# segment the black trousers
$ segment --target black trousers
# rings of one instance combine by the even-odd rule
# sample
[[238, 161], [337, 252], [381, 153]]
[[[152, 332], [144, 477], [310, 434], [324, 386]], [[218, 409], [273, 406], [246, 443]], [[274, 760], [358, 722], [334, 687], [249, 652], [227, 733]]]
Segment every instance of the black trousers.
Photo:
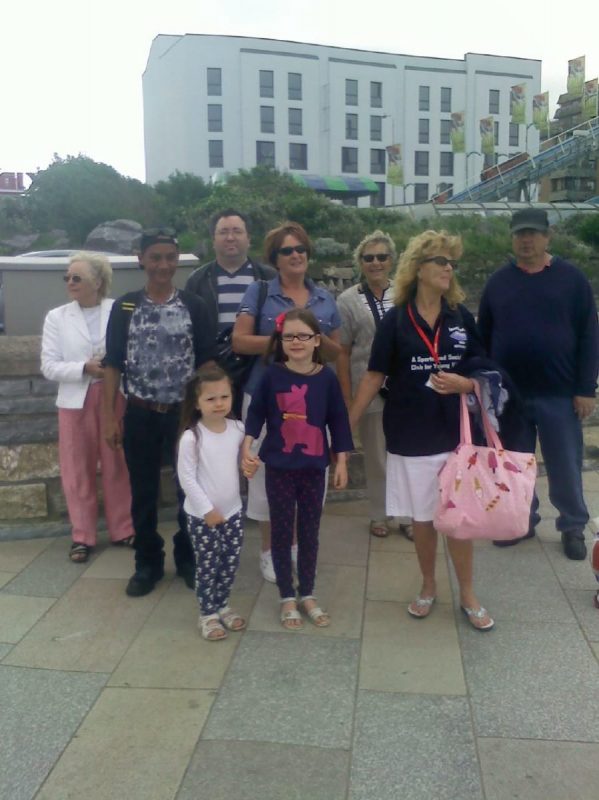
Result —
[[[163, 540], [157, 529], [161, 466], [168, 463], [175, 470], [175, 457], [179, 419], [178, 409], [162, 414], [151, 410], [128, 404], [125, 412], [123, 443], [130, 478], [132, 497], [132, 516], [135, 533], [135, 557], [136, 567], [162, 567], [164, 560]], [[187, 531], [186, 515], [183, 511], [184, 496], [177, 482], [178, 510], [177, 517], [179, 528], [173, 539], [175, 563], [177, 567], [194, 563], [193, 551]]]

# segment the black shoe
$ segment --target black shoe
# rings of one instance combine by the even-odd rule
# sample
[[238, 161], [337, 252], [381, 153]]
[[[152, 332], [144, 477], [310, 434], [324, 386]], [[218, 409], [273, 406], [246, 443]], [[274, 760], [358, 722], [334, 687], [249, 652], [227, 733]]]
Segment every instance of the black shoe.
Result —
[[536, 533], [534, 528], [531, 528], [524, 536], [513, 539], [501, 540], [493, 540], [493, 544], [498, 547], [509, 547], [517, 544], [523, 541], [534, 537]]
[[564, 552], [567, 558], [571, 560], [584, 560], [587, 555], [587, 550], [583, 532], [577, 531], [569, 531], [567, 532], [562, 532], [561, 539]]
[[187, 587], [194, 590], [195, 582], [195, 566], [191, 563], [187, 562], [176, 566], [176, 572], [178, 576], [182, 577]]
[[154, 588], [156, 583], [164, 577], [164, 568], [161, 566], [139, 566], [129, 581], [126, 588], [126, 595], [133, 597], [140, 597], [149, 594]]

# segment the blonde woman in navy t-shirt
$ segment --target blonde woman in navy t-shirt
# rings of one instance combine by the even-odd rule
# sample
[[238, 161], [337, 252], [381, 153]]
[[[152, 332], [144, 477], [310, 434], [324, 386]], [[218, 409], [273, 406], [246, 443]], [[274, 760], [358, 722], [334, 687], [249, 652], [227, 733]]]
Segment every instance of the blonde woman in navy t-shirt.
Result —
[[[408, 606], [409, 615], [422, 620], [431, 613], [437, 594], [435, 575], [437, 535], [432, 522], [438, 497], [438, 472], [459, 442], [459, 395], [473, 390], [473, 380], [460, 374], [469, 357], [484, 356], [473, 316], [461, 303], [465, 297], [454, 275], [462, 249], [461, 238], [430, 230], [411, 239], [400, 260], [395, 282], [395, 306], [383, 319], [375, 336], [368, 368], [358, 388], [350, 414], [351, 424], [356, 424], [388, 375], [389, 396], [385, 405], [383, 424], [387, 449], [387, 515], [412, 517], [414, 541], [422, 576], [421, 592]], [[490, 630], [495, 624], [487, 611], [481, 607], [473, 588], [473, 542], [447, 538], [447, 544], [459, 585], [461, 607], [472, 627], [482, 631]]]

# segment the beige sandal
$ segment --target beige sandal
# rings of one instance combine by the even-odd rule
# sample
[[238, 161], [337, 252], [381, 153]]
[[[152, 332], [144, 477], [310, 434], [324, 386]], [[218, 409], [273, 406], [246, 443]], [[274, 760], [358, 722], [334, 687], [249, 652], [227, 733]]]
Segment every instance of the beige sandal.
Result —
[[306, 600], [317, 600], [314, 596], [313, 595], [300, 597], [298, 603], [304, 612], [315, 626], [321, 628], [328, 627], [331, 622], [330, 615], [317, 605], [309, 609], [306, 608], [305, 603]]
[[[300, 630], [303, 626], [303, 621], [297, 608], [285, 610], [284, 612], [281, 608], [280, 618], [281, 624], [286, 630], [293, 631]], [[286, 598], [281, 598], [280, 602], [282, 607], [285, 603], [296, 602], [295, 597], [288, 597]], [[290, 624], [297, 621], [301, 624]]]
[[384, 538], [389, 536], [389, 528], [385, 520], [378, 520], [380, 521], [371, 520], [369, 528], [370, 534], [378, 538]]
[[228, 606], [226, 606], [219, 611], [218, 615], [223, 625], [230, 631], [236, 632], [243, 630], [246, 626], [246, 620], [234, 611]]
[[221, 622], [218, 614], [210, 614], [204, 616], [200, 615], [198, 622], [198, 627], [203, 638], [208, 641], [220, 641], [226, 639], [228, 635]]
[[436, 601], [436, 596], [428, 597], [422, 597], [419, 595], [407, 606], [408, 613], [413, 617], [417, 619], [423, 619], [429, 616]]

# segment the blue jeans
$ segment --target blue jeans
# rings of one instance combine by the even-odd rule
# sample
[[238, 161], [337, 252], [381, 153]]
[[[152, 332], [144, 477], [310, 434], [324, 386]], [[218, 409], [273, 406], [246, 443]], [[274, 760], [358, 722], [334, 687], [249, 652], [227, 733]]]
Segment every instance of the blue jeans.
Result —
[[[524, 450], [534, 452], [538, 436], [548, 479], [550, 501], [559, 513], [556, 522], [556, 528], [561, 532], [582, 532], [590, 517], [584, 500], [581, 471], [582, 467], [583, 443], [582, 426], [574, 410], [572, 398], [555, 396], [549, 397], [542, 396], [525, 399]], [[533, 528], [541, 519], [538, 512], [539, 502], [535, 492], [531, 508], [530, 527]]]

